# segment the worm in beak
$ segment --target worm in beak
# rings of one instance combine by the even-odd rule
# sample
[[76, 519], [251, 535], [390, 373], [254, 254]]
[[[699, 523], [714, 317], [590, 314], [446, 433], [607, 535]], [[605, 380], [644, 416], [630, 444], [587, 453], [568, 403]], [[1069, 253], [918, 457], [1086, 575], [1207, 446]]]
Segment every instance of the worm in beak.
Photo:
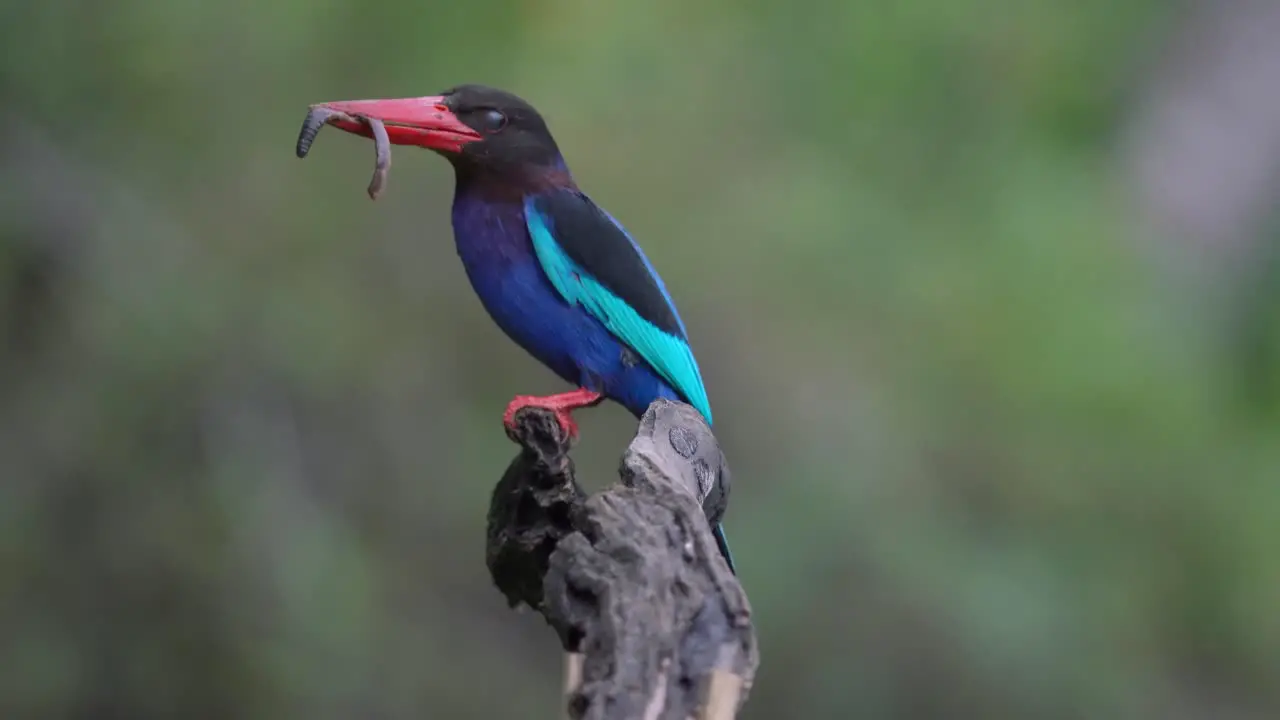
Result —
[[321, 107], [314, 107], [309, 110], [302, 126], [296, 145], [296, 153], [299, 158], [306, 157], [320, 129], [327, 124], [343, 123], [349, 125], [364, 124], [374, 141], [375, 149], [375, 168], [367, 190], [371, 199], [375, 200], [384, 188], [390, 163], [390, 152], [391, 144], [384, 124], [381, 120], [361, 115], [351, 115], [343, 112]]

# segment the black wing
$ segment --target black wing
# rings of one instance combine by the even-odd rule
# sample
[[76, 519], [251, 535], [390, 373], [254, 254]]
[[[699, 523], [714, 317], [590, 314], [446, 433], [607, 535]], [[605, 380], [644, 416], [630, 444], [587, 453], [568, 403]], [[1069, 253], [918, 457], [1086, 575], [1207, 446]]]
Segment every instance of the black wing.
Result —
[[531, 203], [550, 228], [557, 243], [566, 256], [629, 306], [646, 321], [666, 333], [687, 341], [685, 328], [661, 279], [638, 246], [620, 224], [586, 196], [573, 191], [561, 191], [532, 199]]

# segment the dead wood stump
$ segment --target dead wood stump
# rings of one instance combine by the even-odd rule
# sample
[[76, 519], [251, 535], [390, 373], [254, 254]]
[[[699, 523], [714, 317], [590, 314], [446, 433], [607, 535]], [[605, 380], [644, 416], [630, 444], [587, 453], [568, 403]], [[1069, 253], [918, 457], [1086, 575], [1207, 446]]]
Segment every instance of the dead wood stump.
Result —
[[530, 408], [519, 413], [511, 437], [522, 449], [495, 488], [488, 517], [487, 563], [495, 583], [513, 607], [523, 603], [539, 612], [557, 633], [566, 652], [566, 715], [575, 720], [678, 720], [734, 717], [753, 681], [759, 658], [748, 598], [718, 551], [707, 518], [721, 515], [727, 495], [729, 473], [716, 439], [698, 412], [685, 404], [658, 399], [647, 411], [621, 463], [619, 483], [588, 497], [576, 483], [570, 445], [551, 413]]

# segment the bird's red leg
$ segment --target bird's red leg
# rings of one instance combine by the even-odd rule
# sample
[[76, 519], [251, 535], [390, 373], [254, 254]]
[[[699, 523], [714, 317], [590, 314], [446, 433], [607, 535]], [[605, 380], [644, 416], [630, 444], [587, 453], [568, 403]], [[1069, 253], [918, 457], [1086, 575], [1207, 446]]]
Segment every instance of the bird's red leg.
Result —
[[573, 391], [547, 396], [516, 396], [507, 406], [503, 419], [505, 425], [509, 428], [514, 428], [514, 416], [521, 409], [530, 407], [551, 410], [569, 437], [578, 437], [578, 428], [570, 413], [574, 410], [599, 404], [605, 397], [600, 393], [585, 389], [578, 389]]

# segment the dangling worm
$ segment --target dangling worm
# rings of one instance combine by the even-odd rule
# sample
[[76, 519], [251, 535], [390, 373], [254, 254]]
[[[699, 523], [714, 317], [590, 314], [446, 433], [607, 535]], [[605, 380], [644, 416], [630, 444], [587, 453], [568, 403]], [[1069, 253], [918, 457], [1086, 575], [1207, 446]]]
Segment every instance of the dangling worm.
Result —
[[377, 119], [361, 115], [353, 116], [343, 112], [324, 108], [311, 108], [306, 116], [297, 142], [296, 153], [299, 158], [305, 158], [309, 151], [320, 129], [331, 120], [338, 119], [363, 122], [368, 125], [375, 144], [376, 159], [374, 173], [367, 189], [370, 198], [375, 200], [384, 187], [390, 163], [390, 141], [383, 122]]
[[375, 144], [375, 152], [376, 156], [374, 173], [368, 186], [367, 191], [371, 200], [375, 200], [382, 190], [385, 183], [390, 163], [390, 141], [383, 122], [377, 119], [362, 116], [363, 120], [369, 125]]

